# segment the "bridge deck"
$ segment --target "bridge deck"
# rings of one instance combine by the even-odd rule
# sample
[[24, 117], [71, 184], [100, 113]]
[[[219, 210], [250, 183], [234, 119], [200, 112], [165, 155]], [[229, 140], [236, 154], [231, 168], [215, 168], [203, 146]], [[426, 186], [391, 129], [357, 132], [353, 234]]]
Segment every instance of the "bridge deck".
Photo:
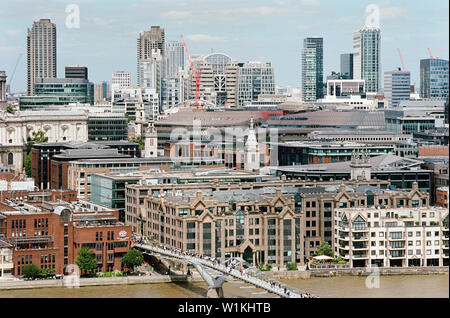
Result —
[[168, 249], [164, 249], [146, 244], [135, 244], [134, 246], [139, 248], [172, 258], [178, 259], [178, 260], [190, 263], [198, 263], [202, 265], [238, 279], [244, 281], [257, 287], [284, 298], [302, 298], [302, 295], [290, 288], [286, 288], [286, 293], [284, 288], [273, 285], [269, 282], [256, 277], [247, 273], [242, 273], [238, 270], [229, 268], [222, 264], [217, 264], [212, 261], [187, 255], [180, 253], [178, 253]]

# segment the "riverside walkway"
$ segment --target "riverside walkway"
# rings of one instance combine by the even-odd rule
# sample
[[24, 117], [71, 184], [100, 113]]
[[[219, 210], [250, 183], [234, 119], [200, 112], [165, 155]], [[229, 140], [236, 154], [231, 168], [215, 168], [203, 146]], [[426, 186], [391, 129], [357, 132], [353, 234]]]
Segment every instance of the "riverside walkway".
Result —
[[283, 298], [313, 298], [315, 297], [307, 293], [302, 293], [290, 286], [282, 284], [274, 279], [260, 273], [258, 269], [252, 268], [248, 268], [244, 270], [239, 270], [235, 268], [231, 264], [227, 266], [216, 261], [199, 257], [165, 248], [157, 247], [149, 244], [141, 243], [135, 243], [134, 247], [154, 254], [158, 254], [165, 257], [178, 260], [181, 262], [195, 264], [200, 264], [207, 268], [223, 274], [228, 275], [271, 293], [275, 294]]

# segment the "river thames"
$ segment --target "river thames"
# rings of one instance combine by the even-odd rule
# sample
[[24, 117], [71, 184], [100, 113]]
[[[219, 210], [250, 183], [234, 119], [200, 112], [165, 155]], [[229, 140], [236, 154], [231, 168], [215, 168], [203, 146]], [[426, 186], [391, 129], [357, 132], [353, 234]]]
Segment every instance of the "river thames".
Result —
[[[409, 298], [449, 298], [449, 277], [447, 273], [443, 275], [408, 275], [380, 276], [379, 288], [366, 288], [366, 277], [354, 276], [329, 277], [319, 278], [280, 280], [305, 292], [324, 298], [394, 298], [400, 297]], [[201, 282], [194, 283], [169, 283], [101, 286], [92, 286], [73, 289], [63, 287], [15, 290], [0, 290], [0, 298], [34, 297], [39, 298], [43, 297], [62, 298], [90, 298], [94, 297], [105, 298], [201, 298], [206, 296], [206, 284]], [[243, 283], [233, 282], [226, 282], [224, 286], [224, 294], [226, 298], [242, 297], [247, 298], [271, 298], [276, 296], [271, 294], [261, 294], [262, 290], [251, 287]]]

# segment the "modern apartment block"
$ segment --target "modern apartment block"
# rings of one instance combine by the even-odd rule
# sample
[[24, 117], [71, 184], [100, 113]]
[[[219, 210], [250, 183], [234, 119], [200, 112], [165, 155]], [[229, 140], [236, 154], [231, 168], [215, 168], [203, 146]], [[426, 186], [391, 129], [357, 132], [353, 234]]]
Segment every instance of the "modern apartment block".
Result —
[[30, 96], [34, 95], [34, 86], [36, 78], [57, 78], [57, 65], [56, 61], [57, 57], [56, 52], [57, 52], [56, 39], [56, 25], [49, 20], [51, 19], [42, 19], [34, 22], [32, 28], [27, 30], [27, 95]]
[[253, 61], [244, 64], [239, 68], [237, 90], [237, 107], [241, 107], [253, 102], [258, 101], [258, 96], [262, 94], [272, 95], [275, 94], [275, 83], [274, 70], [270, 63], [255, 62]]
[[66, 66], [65, 69], [65, 78], [76, 78], [88, 80], [88, 68], [84, 66]]
[[337, 209], [334, 216], [335, 230], [335, 255], [340, 256], [349, 262], [350, 267], [363, 267], [374, 265], [381, 267], [444, 266], [449, 266], [449, 209], [429, 207], [415, 208], [408, 208], [362, 209], [357, 208]]
[[445, 100], [449, 98], [449, 60], [440, 59], [434, 58], [436, 59], [424, 59], [420, 60], [420, 94], [422, 98], [426, 98], [441, 99]]
[[345, 54], [341, 54], [340, 57], [340, 75], [345, 79], [353, 79], [353, 53], [347, 53]]
[[380, 90], [381, 72], [381, 31], [379, 28], [369, 27], [365, 27], [353, 32], [353, 79], [361, 79], [365, 80], [367, 92], [372, 92], [376, 93]]
[[397, 108], [401, 100], [410, 100], [410, 81], [411, 75], [409, 71], [400, 70], [400, 69], [398, 70], [389, 71], [384, 73], [384, 95], [388, 102], [389, 108]]
[[304, 39], [302, 53], [302, 100], [305, 102], [314, 102], [318, 99], [323, 98], [323, 38], [319, 37], [309, 37]]

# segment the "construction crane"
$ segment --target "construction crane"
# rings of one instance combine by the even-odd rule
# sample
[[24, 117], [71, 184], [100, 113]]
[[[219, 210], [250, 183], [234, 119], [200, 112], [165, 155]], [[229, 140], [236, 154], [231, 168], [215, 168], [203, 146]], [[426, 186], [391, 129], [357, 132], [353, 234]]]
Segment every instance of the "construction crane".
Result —
[[406, 71], [406, 69], [404, 61], [402, 54], [399, 47], [398, 49], [397, 47], [397, 50], [399, 54], [401, 60], [402, 66], [402, 70], [405, 71]]
[[202, 69], [200, 68], [196, 71], [191, 59], [187, 46], [184, 39], [183, 35], [180, 35], [184, 47], [189, 61], [191, 70], [194, 77], [195, 82], [196, 86], [196, 96], [195, 107], [196, 105], [199, 109], [200, 108], [199, 99], [199, 90], [200, 82], [202, 71]]
[[12, 73], [10, 78], [9, 81], [8, 85], [10, 86], [13, 78], [14, 78], [15, 73], [18, 65], [23, 54], [21, 53], [20, 53], [15, 65], [15, 66]]
[[436, 59], [439, 59], [440, 55], [442, 52], [442, 48], [441, 48], [438, 55], [437, 54]]
[[431, 59], [433, 59], [433, 56], [431, 52], [430, 48], [427, 48], [428, 51]]

